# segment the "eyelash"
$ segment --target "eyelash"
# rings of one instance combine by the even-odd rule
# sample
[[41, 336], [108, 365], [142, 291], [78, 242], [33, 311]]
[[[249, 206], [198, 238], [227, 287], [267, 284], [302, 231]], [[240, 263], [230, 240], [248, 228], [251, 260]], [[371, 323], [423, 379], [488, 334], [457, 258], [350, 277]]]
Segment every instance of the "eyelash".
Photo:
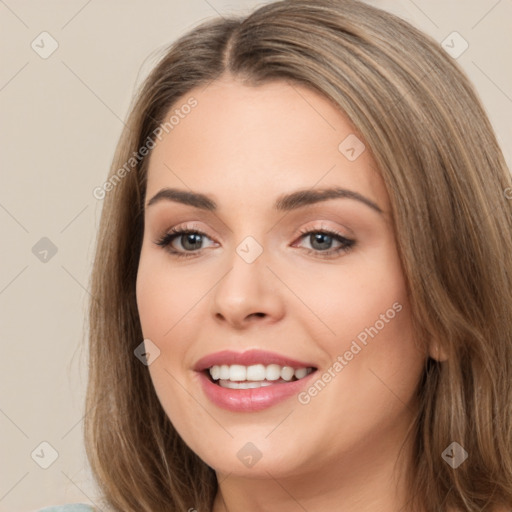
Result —
[[[322, 234], [330, 236], [339, 241], [342, 245], [338, 248], [325, 251], [321, 251], [313, 249], [306, 249], [307, 254], [313, 254], [322, 258], [327, 258], [335, 256], [339, 254], [348, 252], [356, 244], [355, 240], [346, 238], [334, 230], [320, 228], [322, 229], [304, 230], [300, 231], [300, 238], [313, 234]], [[197, 229], [189, 229], [185, 227], [183, 228], [171, 228], [170, 232], [166, 233], [154, 243], [170, 252], [174, 256], [181, 258], [195, 257], [200, 250], [183, 252], [175, 250], [170, 246], [174, 239], [185, 234], [195, 234], [209, 238], [207, 234]]]

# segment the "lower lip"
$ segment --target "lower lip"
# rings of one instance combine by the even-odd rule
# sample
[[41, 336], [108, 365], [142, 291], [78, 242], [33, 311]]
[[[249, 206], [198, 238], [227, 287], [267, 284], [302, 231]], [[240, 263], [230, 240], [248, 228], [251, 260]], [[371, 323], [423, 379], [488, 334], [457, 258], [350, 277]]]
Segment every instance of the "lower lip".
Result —
[[246, 389], [236, 389], [224, 388], [219, 385], [212, 382], [204, 372], [198, 372], [202, 388], [209, 399], [216, 405], [224, 409], [236, 412], [255, 412], [268, 408], [281, 402], [294, 395], [297, 395], [309, 382], [316, 370], [303, 378], [292, 382], [275, 384], [258, 388]]

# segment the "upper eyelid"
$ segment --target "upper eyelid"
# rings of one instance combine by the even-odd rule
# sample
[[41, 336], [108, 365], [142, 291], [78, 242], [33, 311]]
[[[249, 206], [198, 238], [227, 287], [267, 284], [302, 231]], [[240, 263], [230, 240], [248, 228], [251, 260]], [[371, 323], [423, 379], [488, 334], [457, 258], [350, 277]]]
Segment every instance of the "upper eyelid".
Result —
[[[303, 236], [311, 232], [318, 232], [327, 231], [345, 238], [349, 239], [354, 236], [355, 236], [352, 230], [344, 226], [343, 229], [334, 228], [322, 224], [325, 220], [318, 221], [322, 225], [316, 225], [310, 226], [309, 224], [316, 221], [309, 221], [305, 227], [301, 227], [299, 230], [295, 230], [295, 236]], [[213, 237], [208, 234], [208, 230], [202, 228], [194, 223], [192, 224], [185, 223], [183, 224], [179, 224], [163, 231], [163, 235], [169, 234], [170, 235], [180, 235], [180, 233], [174, 233], [173, 230], [176, 230], [188, 232], [197, 232], [215, 241], [215, 237]], [[343, 230], [348, 231], [347, 235], [342, 233]]]

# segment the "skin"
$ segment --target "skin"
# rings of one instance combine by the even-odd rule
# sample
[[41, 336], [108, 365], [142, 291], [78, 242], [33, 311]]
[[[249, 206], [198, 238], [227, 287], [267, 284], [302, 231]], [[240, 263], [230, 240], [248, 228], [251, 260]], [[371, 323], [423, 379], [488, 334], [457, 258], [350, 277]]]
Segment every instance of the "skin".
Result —
[[[219, 207], [215, 214], [165, 199], [145, 208], [145, 230], [137, 280], [137, 299], [143, 334], [159, 347], [160, 355], [149, 367], [154, 387], [164, 410], [187, 445], [215, 470], [220, 484], [213, 511], [337, 511], [341, 502], [345, 512], [408, 510], [404, 476], [411, 457], [411, 445], [405, 436], [417, 409], [415, 393], [427, 354], [415, 342], [406, 288], [390, 216], [389, 196], [367, 149], [353, 162], [338, 150], [339, 143], [356, 131], [344, 115], [322, 96], [304, 87], [278, 82], [251, 88], [226, 75], [204, 89], [192, 90], [177, 106], [193, 96], [199, 104], [154, 147], [149, 162], [146, 203], [165, 186], [209, 194]], [[307, 405], [299, 403], [296, 396], [262, 411], [240, 413], [221, 409], [207, 399], [192, 368], [202, 356], [225, 349], [240, 351], [258, 348], [312, 363], [322, 375], [365, 329], [371, 326], [397, 302], [402, 308]], [[337, 198], [283, 213], [272, 209], [278, 196], [300, 189], [319, 189], [332, 186], [342, 187], [362, 194], [380, 207], [383, 214], [352, 198]], [[184, 226], [207, 233], [191, 258], [180, 258], [154, 243], [173, 227]], [[300, 235], [301, 228], [316, 233], [326, 227], [356, 241], [350, 251], [324, 258], [321, 252], [341, 246], [336, 240], [317, 245], [311, 235]], [[235, 252], [247, 235], [257, 240], [264, 252], [250, 265]], [[247, 442], [253, 443], [263, 455], [255, 465], [247, 468], [236, 455]], [[174, 249], [186, 253], [187, 238], [177, 236], [173, 242]]]

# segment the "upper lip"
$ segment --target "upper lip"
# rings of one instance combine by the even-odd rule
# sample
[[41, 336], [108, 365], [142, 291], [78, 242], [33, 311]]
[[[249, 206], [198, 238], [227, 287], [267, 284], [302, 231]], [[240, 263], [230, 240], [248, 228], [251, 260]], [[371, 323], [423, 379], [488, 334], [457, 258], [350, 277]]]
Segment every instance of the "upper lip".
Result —
[[258, 364], [268, 365], [275, 364], [282, 366], [288, 366], [296, 369], [314, 367], [311, 363], [306, 363], [272, 352], [254, 349], [243, 352], [238, 352], [230, 350], [221, 351], [207, 355], [196, 362], [193, 369], [200, 372], [208, 369], [215, 365], [230, 365], [237, 364], [247, 366]]

